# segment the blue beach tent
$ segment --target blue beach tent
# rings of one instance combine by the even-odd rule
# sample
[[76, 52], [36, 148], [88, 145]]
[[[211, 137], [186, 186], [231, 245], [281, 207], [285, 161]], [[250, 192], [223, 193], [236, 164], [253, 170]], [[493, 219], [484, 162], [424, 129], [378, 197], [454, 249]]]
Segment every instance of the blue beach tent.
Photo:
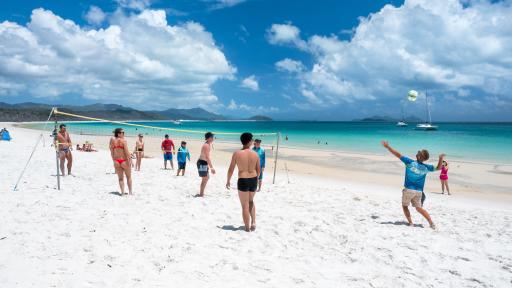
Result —
[[8, 141], [12, 140], [11, 139], [10, 134], [8, 131], [3, 131], [1, 134], [1, 140]]

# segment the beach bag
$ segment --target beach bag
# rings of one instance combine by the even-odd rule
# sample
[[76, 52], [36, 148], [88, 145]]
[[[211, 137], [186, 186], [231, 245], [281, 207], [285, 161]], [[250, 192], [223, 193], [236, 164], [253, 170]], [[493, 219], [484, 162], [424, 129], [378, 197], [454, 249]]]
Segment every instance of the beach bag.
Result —
[[10, 135], [8, 131], [4, 131], [1, 136], [1, 140], [8, 141], [12, 140], [11, 139]]

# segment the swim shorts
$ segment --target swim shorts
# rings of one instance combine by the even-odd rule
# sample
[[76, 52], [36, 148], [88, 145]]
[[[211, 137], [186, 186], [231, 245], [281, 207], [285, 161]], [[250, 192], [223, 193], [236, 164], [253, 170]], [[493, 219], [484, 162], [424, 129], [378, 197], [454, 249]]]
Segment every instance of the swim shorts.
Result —
[[209, 173], [209, 169], [207, 161], [200, 159], [197, 161], [197, 165], [199, 176], [200, 177], [208, 177]]
[[421, 202], [422, 194], [424, 194], [420, 191], [418, 191], [404, 188], [402, 192], [402, 205], [405, 206], [409, 206], [410, 203], [414, 207], [422, 207]]
[[173, 157], [172, 153], [171, 152], [167, 152], [165, 153], [164, 154], [164, 161], [168, 161], [166, 160], [172, 161]]
[[255, 192], [257, 188], [258, 184], [258, 177], [253, 177], [255, 178], [239, 178], [237, 183], [238, 189], [239, 191], [244, 192]]
[[178, 169], [185, 169], [186, 167], [186, 162], [178, 162]]

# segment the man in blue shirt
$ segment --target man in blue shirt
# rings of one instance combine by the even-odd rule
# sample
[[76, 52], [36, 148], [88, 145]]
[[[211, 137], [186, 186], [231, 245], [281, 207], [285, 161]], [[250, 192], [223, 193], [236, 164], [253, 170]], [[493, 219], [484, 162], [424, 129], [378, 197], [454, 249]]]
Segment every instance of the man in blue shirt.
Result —
[[182, 176], [184, 176], [185, 172], [187, 158], [190, 162], [190, 154], [186, 146], [187, 142], [183, 141], [182, 140], [181, 145], [178, 149], [177, 156], [178, 168], [177, 172], [177, 176], [179, 176], [180, 172], [181, 170], [182, 172]]
[[261, 140], [259, 139], [255, 139], [254, 144], [253, 151], [255, 151], [258, 155], [260, 159], [260, 166], [261, 170], [258, 181], [258, 192], [261, 191], [262, 182], [264, 167], [265, 169], [265, 151], [261, 146]]
[[429, 159], [429, 154], [427, 150], [420, 150], [416, 155], [416, 161], [402, 155], [391, 147], [387, 141], [382, 141], [382, 145], [392, 154], [401, 160], [406, 166], [404, 188], [402, 194], [402, 207], [405, 215], [410, 226], [413, 226], [411, 215], [408, 207], [410, 203], [428, 221], [431, 228], [435, 230], [435, 226], [428, 212], [421, 206], [421, 199], [423, 192], [426, 175], [428, 172], [432, 172], [440, 169], [444, 156], [444, 154], [439, 155], [438, 165], [435, 169], [433, 165], [423, 163]]

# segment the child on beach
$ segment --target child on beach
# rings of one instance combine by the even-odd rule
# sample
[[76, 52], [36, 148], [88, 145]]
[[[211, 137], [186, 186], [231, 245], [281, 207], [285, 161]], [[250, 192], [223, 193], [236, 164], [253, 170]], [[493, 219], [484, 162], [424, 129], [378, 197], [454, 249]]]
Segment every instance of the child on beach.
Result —
[[382, 145], [392, 154], [401, 160], [406, 166], [404, 188], [402, 192], [402, 206], [404, 214], [410, 226], [413, 226], [413, 224], [410, 212], [408, 208], [409, 204], [410, 204], [428, 221], [431, 228], [436, 230], [436, 228], [429, 214], [422, 206], [421, 201], [426, 175], [428, 172], [432, 172], [435, 170], [439, 170], [443, 161], [445, 155], [443, 154], [439, 155], [438, 165], [435, 169], [433, 165], [423, 163], [429, 159], [429, 154], [427, 150], [420, 150], [416, 155], [416, 161], [404, 156], [392, 148], [387, 141], [381, 141]]
[[443, 161], [442, 164], [440, 176], [440, 180], [442, 185], [442, 194], [446, 193], [445, 192], [445, 186], [448, 194], [449, 195], [451, 195], [449, 190], [448, 181], [448, 163], [445, 161]]
[[183, 142], [182, 140], [181, 145], [178, 149], [177, 156], [178, 167], [177, 174], [176, 176], [179, 176], [181, 170], [182, 174], [183, 177], [185, 173], [186, 163], [187, 158], [190, 162], [190, 154], [187, 148], [186, 147], [187, 143], [184, 141]]

